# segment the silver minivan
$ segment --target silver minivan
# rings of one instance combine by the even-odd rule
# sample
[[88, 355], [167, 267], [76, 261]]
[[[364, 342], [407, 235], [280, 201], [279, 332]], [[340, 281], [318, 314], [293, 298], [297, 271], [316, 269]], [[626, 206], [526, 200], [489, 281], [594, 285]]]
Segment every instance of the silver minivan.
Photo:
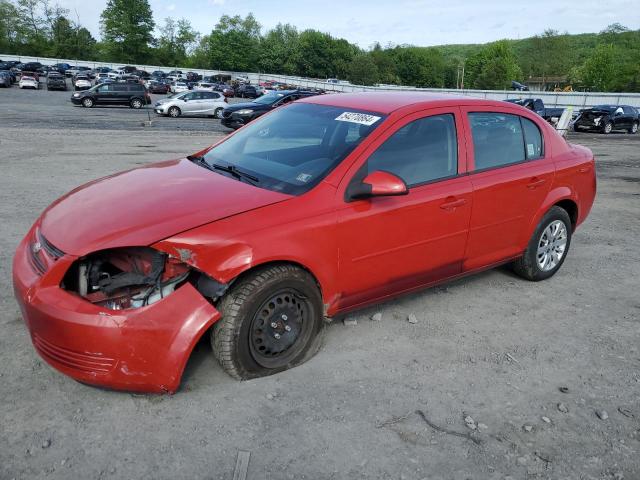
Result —
[[167, 115], [175, 118], [181, 116], [209, 116], [221, 119], [223, 110], [227, 105], [226, 100], [222, 94], [218, 92], [204, 91], [188, 91], [175, 94], [165, 99], [160, 100], [154, 104], [154, 111], [160, 115]]

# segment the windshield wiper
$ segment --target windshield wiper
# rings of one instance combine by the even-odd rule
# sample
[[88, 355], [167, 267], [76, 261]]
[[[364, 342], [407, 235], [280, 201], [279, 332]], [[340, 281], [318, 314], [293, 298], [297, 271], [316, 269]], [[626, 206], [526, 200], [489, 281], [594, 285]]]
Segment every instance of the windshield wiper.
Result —
[[214, 163], [210, 166], [214, 169], [223, 171], [229, 173], [239, 179], [243, 179], [248, 180], [255, 183], [259, 182], [259, 178], [240, 170], [234, 165], [223, 165]]
[[258, 182], [259, 182], [259, 178], [240, 170], [234, 165], [227, 165], [229, 166], [218, 164], [209, 164], [205, 161], [203, 157], [196, 156], [190, 155], [192, 156], [187, 156], [187, 159], [199, 165], [212, 171], [220, 170], [230, 174], [239, 180], [243, 179], [249, 183], [253, 185]]

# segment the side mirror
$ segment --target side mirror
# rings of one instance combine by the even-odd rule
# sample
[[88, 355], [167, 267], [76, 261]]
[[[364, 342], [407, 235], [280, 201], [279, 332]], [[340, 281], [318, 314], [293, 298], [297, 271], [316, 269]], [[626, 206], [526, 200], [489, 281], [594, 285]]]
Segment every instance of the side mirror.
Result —
[[380, 196], [398, 196], [408, 194], [408, 189], [406, 183], [399, 177], [391, 173], [379, 170], [381, 171], [375, 171], [369, 174], [363, 179], [361, 183], [353, 185], [349, 189], [348, 195], [350, 199], [362, 199]]

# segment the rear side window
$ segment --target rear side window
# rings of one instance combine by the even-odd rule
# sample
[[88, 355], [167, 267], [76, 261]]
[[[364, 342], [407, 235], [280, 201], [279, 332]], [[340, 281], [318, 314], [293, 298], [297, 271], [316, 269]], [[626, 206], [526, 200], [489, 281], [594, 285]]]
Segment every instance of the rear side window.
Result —
[[541, 132], [535, 123], [530, 120], [520, 116], [521, 123], [524, 131], [525, 149], [526, 158], [529, 160], [540, 158], [543, 156], [543, 145]]
[[479, 170], [507, 165], [524, 161], [525, 157], [524, 135], [519, 116], [494, 112], [477, 112], [468, 114], [471, 127], [474, 147], [475, 169]]
[[378, 148], [369, 158], [367, 163], [368, 173], [380, 170], [390, 172], [404, 180], [408, 186], [413, 186], [444, 178], [453, 176], [457, 174], [457, 141], [454, 115], [449, 114], [431, 116], [416, 120], [399, 129]]
[[625, 113], [625, 114], [632, 115], [636, 115], [637, 113], [636, 109], [634, 107], [628, 106], [624, 106], [623, 109]]

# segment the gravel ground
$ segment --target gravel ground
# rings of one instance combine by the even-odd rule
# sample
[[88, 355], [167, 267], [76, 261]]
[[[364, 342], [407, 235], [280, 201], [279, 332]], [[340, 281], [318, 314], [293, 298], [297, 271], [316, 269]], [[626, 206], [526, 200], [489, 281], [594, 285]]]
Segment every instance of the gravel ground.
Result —
[[140, 126], [140, 113], [126, 109], [78, 109], [65, 104], [68, 94], [13, 90], [0, 90], [0, 397], [0, 479], [232, 479], [239, 451], [250, 452], [248, 479], [640, 479], [640, 255], [640, 135], [573, 135], [572, 140], [595, 150], [600, 190], [590, 218], [576, 234], [567, 261], [555, 278], [539, 283], [524, 282], [505, 269], [496, 269], [362, 311], [328, 326], [323, 347], [311, 361], [293, 370], [268, 378], [237, 383], [216, 364], [206, 341], [199, 344], [188, 365], [181, 389], [175, 396], [133, 395], [84, 386], [52, 370], [34, 352], [13, 297], [10, 274], [14, 249], [35, 218], [51, 201], [75, 186], [94, 178], [153, 161], [183, 156], [211, 143], [223, 133], [216, 120], [164, 119], [151, 129]]

